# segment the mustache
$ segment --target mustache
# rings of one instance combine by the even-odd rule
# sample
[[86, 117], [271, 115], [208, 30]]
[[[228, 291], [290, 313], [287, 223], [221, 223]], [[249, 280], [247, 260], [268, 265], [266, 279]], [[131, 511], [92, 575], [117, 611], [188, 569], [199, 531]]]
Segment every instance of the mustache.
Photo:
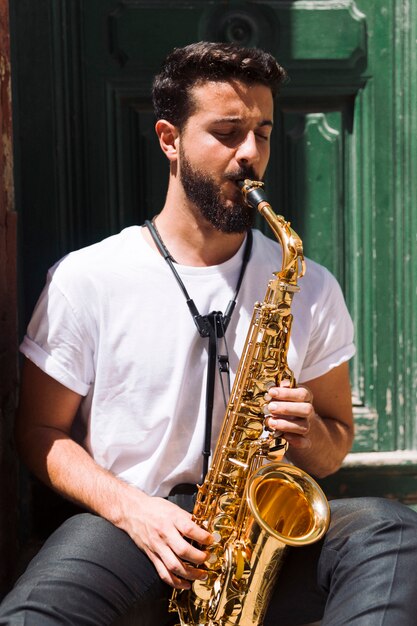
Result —
[[242, 167], [237, 171], [226, 174], [225, 177], [228, 180], [235, 182], [239, 180], [249, 179], [254, 180], [261, 180], [257, 175], [252, 166], [248, 166], [246, 167]]

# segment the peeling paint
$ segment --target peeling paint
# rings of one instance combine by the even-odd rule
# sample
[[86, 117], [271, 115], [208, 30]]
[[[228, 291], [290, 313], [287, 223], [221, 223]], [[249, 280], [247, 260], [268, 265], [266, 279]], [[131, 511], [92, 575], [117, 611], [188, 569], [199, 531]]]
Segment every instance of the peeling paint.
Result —
[[16, 216], [14, 209], [11, 91], [8, 0], [0, 0], [0, 225], [0, 331], [1, 335], [0, 368], [0, 538], [7, 538], [8, 542], [0, 541], [0, 596], [10, 583], [10, 576], [14, 568], [16, 556], [15, 552], [16, 542], [17, 507], [16, 498], [16, 457], [11, 442], [11, 436], [16, 400], [17, 377], [16, 276]]
[[3, 161], [3, 170], [2, 174], [3, 184], [3, 191], [5, 195], [6, 206], [9, 211], [14, 209], [14, 192], [13, 169], [13, 153], [12, 138], [7, 132], [3, 132], [2, 135]]
[[390, 388], [388, 387], [386, 391], [386, 400], [385, 409], [387, 416], [392, 414], [392, 392]]
[[14, 193], [13, 170], [12, 122], [11, 115], [11, 71], [10, 62], [3, 49], [0, 55], [0, 102], [1, 110], [0, 127], [2, 147], [1, 145], [2, 177], [1, 194], [7, 211], [14, 210]]

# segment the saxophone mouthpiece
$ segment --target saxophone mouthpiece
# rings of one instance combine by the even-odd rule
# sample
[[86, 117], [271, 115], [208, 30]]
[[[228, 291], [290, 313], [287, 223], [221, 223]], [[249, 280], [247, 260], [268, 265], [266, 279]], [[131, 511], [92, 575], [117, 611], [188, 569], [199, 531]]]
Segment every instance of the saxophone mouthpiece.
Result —
[[257, 209], [261, 203], [265, 203], [265, 202], [269, 204], [264, 189], [264, 183], [260, 181], [255, 181], [248, 179], [236, 181], [243, 194], [246, 204], [252, 208]]

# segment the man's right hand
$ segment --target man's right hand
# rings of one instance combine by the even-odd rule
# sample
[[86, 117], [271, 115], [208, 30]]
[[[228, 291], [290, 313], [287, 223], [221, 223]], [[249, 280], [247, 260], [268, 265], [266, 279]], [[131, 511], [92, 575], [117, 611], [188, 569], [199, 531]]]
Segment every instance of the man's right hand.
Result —
[[141, 549], [145, 552], [152, 562], [162, 580], [171, 586], [178, 589], [187, 589], [191, 587], [190, 581], [198, 579], [203, 580], [206, 576], [204, 571], [193, 566], [200, 565], [208, 558], [206, 552], [192, 545], [187, 539], [202, 545], [210, 546], [213, 542], [213, 536], [194, 522], [191, 514], [169, 501], [159, 497], [151, 497], [129, 485], [130, 493], [123, 505], [125, 513], [124, 518], [117, 525], [124, 529], [137, 545]]

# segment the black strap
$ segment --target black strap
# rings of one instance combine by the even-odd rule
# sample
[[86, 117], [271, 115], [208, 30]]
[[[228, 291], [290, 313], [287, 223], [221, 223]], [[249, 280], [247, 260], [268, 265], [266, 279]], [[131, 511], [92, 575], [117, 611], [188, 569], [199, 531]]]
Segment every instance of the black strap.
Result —
[[[145, 223], [159, 251], [169, 266], [177, 282], [185, 297], [187, 305], [201, 337], [208, 337], [211, 332], [211, 326], [209, 323], [208, 316], [200, 314], [194, 302], [189, 295], [184, 284], [175, 267], [173, 258], [166, 247], [152, 222], [146, 219]], [[237, 298], [243, 279], [247, 264], [249, 260], [251, 252], [253, 240], [252, 230], [248, 230], [244, 253], [242, 260], [242, 264], [234, 296], [226, 308], [226, 311], [223, 317], [223, 322], [222, 326], [226, 331], [235, 307]]]
[[206, 316], [201, 316], [194, 302], [190, 297], [174, 265], [174, 260], [159, 235], [154, 225], [151, 221], [147, 220], [146, 219], [145, 224], [149, 230], [151, 235], [161, 254], [170, 267], [175, 278], [185, 297], [187, 305], [201, 337], [209, 337], [211, 330]]
[[214, 398], [215, 380], [216, 367], [217, 345], [217, 338], [215, 330], [216, 319], [215, 317], [222, 314], [213, 312], [208, 315], [209, 321], [213, 329], [208, 338], [208, 361], [207, 374], [205, 416], [205, 435], [202, 454], [203, 456], [203, 478], [205, 477], [208, 470], [209, 460], [211, 453], [211, 440]]
[[187, 305], [200, 335], [204, 338], [208, 337], [208, 359], [206, 397], [205, 434], [203, 452], [203, 480], [207, 472], [210, 455], [214, 396], [216, 365], [217, 363], [221, 381], [223, 386], [222, 374], [226, 374], [229, 382], [229, 364], [227, 354], [218, 354], [218, 341], [221, 337], [225, 341], [225, 333], [236, 305], [237, 298], [251, 253], [253, 238], [252, 231], [248, 230], [241, 268], [234, 296], [227, 306], [225, 314], [214, 311], [204, 316], [200, 314], [194, 302], [190, 297], [183, 282], [174, 265], [175, 261], [166, 247], [153, 223], [147, 219], [145, 223], [159, 251], [169, 266], [177, 282], [185, 297]]

